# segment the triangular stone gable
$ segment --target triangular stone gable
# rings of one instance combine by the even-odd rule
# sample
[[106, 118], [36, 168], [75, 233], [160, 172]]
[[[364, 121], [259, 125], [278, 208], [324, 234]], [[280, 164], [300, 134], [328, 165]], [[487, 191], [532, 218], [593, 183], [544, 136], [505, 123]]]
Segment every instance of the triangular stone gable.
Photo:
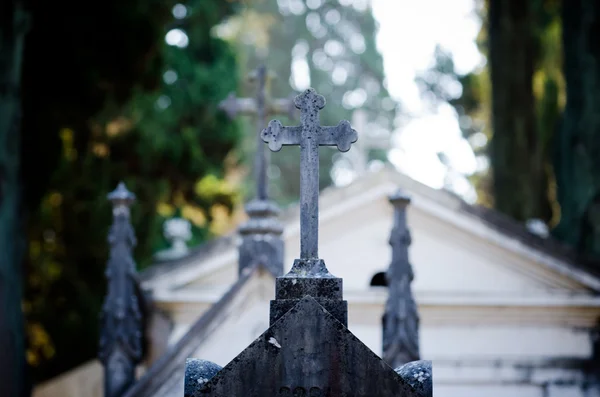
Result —
[[412, 396], [416, 393], [400, 376], [338, 321], [312, 297], [306, 296], [292, 309], [285, 314], [206, 384], [198, 396], [229, 397], [234, 396], [257, 397], [293, 396], [316, 397], [335, 396], [358, 397]]
[[[368, 290], [370, 279], [374, 274], [387, 268], [390, 258], [390, 249], [387, 242], [392, 224], [392, 211], [386, 196], [400, 186], [413, 197], [408, 210], [409, 224], [413, 238], [410, 255], [415, 272], [414, 290], [419, 291], [440, 291], [483, 294], [490, 293], [498, 294], [533, 293], [537, 295], [563, 293], [588, 295], [600, 290], [600, 280], [573, 265], [527, 245], [508, 235], [501, 233], [473, 214], [461, 210], [462, 201], [445, 192], [432, 189], [395, 172], [387, 171], [367, 176], [346, 187], [323, 191], [320, 219], [320, 253], [329, 264], [332, 273], [344, 278], [347, 290]], [[203, 288], [208, 284], [228, 284], [235, 280], [237, 269], [235, 245], [223, 246], [224, 251], [190, 260], [194, 265], [172, 270], [172, 275], [162, 275], [163, 280], [148, 280], [148, 284], [170, 288]], [[286, 264], [291, 263], [298, 255], [298, 216], [296, 207], [292, 207], [284, 217]], [[349, 257], [344, 254], [350, 246], [356, 254]]]
[[[413, 243], [410, 248], [410, 258], [415, 273], [414, 290], [419, 291], [435, 291], [442, 292], [511, 294], [523, 292], [541, 294], [562, 290], [566, 293], [590, 293], [589, 288], [565, 274], [561, 274], [539, 262], [532, 261], [487, 241], [484, 237], [453, 225], [428, 213], [425, 209], [412, 205], [408, 208], [408, 221]], [[386, 270], [391, 258], [391, 250], [388, 244], [389, 235], [392, 225], [392, 210], [383, 196], [356, 208], [350, 216], [339, 216], [322, 222], [320, 231], [321, 239], [320, 252], [332, 273], [343, 278], [347, 290], [366, 290], [372, 277], [378, 272]], [[418, 203], [421, 197], [413, 196], [413, 203]], [[351, 256], [345, 255], [350, 246], [353, 252]]]

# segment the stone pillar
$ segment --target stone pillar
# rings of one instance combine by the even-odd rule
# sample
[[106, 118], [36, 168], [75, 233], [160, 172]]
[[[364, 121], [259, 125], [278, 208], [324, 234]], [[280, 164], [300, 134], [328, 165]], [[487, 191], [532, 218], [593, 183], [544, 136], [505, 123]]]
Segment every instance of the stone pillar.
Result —
[[109, 231], [108, 240], [111, 248], [106, 273], [108, 288], [101, 315], [101, 330], [99, 352], [99, 358], [104, 367], [104, 397], [120, 397], [135, 383], [135, 366], [142, 360], [143, 344], [143, 319], [142, 312], [144, 299], [139, 288], [135, 264], [132, 254], [132, 250], [136, 243], [134, 232], [130, 222], [130, 207], [136, 197], [122, 183], [107, 196], [113, 205], [113, 223]]
[[242, 240], [239, 250], [238, 268], [240, 274], [250, 267], [257, 265], [263, 265], [273, 276], [278, 277], [283, 275], [284, 243], [282, 237], [283, 231], [283, 227], [278, 218], [280, 210], [273, 201], [257, 199], [249, 202], [246, 206], [245, 209], [250, 218], [247, 222], [240, 226], [239, 231]]
[[407, 225], [406, 209], [411, 200], [408, 196], [400, 191], [388, 198], [394, 209], [394, 224], [389, 241], [392, 248], [392, 260], [386, 275], [389, 293], [382, 322], [383, 328], [383, 353], [382, 358], [391, 366], [395, 368], [412, 361], [419, 361], [419, 317], [416, 304], [411, 289], [411, 283], [413, 279], [413, 270], [409, 260], [408, 249], [411, 242], [411, 237]]

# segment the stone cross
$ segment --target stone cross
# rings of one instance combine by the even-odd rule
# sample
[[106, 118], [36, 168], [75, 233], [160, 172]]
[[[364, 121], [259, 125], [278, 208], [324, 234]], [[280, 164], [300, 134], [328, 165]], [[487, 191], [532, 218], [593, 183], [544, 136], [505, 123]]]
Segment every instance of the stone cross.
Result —
[[357, 133], [345, 119], [336, 126], [319, 126], [319, 111], [325, 107], [325, 99], [310, 87], [303, 93], [297, 96], [294, 101], [295, 106], [301, 111], [301, 126], [285, 127], [277, 120], [272, 120], [266, 129], [262, 131], [261, 136], [272, 151], [279, 151], [284, 146], [300, 146], [301, 156], [300, 172], [301, 246], [300, 259], [305, 261], [318, 260], [318, 207], [319, 185], [319, 161], [318, 146], [336, 146], [342, 152], [347, 152], [353, 143], [357, 142]]
[[394, 224], [389, 241], [392, 248], [392, 260], [386, 274], [388, 289], [388, 296], [382, 321], [383, 329], [383, 359], [391, 366], [395, 368], [410, 362], [420, 360], [419, 347], [419, 317], [416, 304], [412, 293], [411, 286], [414, 274], [409, 259], [408, 251], [411, 241], [410, 231], [407, 226], [406, 210], [411, 198], [400, 190], [388, 198], [394, 209]]
[[265, 66], [261, 65], [251, 74], [250, 79], [256, 83], [256, 98], [237, 98], [233, 93], [220, 104], [220, 108], [226, 112], [230, 118], [236, 117], [238, 113], [252, 115], [256, 115], [257, 129], [257, 144], [254, 169], [256, 182], [256, 198], [248, 203], [244, 208], [250, 219], [239, 227], [239, 232], [243, 240], [238, 249], [238, 271], [240, 275], [247, 269], [255, 265], [261, 265], [277, 277], [283, 274], [284, 243], [282, 238], [283, 228], [277, 218], [280, 211], [276, 204], [268, 199], [267, 169], [268, 165], [268, 153], [260, 137], [260, 133], [266, 124], [266, 117], [278, 114], [288, 114], [290, 118], [294, 117], [294, 107], [292, 99], [270, 99], [268, 95], [267, 84], [269, 80], [269, 74]]
[[99, 351], [99, 357], [104, 367], [105, 376], [104, 397], [120, 397], [135, 381], [135, 367], [142, 360], [144, 320], [143, 316], [145, 300], [140, 290], [134, 261], [132, 255], [132, 250], [136, 243], [136, 239], [130, 221], [130, 212], [129, 208], [135, 199], [135, 195], [128, 190], [121, 182], [114, 191], [107, 195], [113, 206], [113, 223], [110, 229], [108, 238], [111, 248], [106, 274], [108, 281], [108, 291], [102, 308], [101, 319], [101, 331]]
[[288, 98], [274, 99], [270, 99], [267, 90], [267, 85], [270, 75], [264, 65], [260, 65], [254, 72], [250, 74], [250, 80], [256, 83], [256, 98], [237, 98], [234, 93], [230, 93], [227, 99], [221, 102], [219, 107], [226, 112], [229, 117], [233, 119], [239, 114], [256, 115], [257, 131], [257, 151], [256, 151], [254, 168], [256, 183], [256, 194], [258, 200], [266, 200], [268, 196], [267, 167], [268, 167], [268, 153], [265, 149], [260, 138], [260, 134], [266, 123], [266, 117], [278, 114], [287, 114], [292, 119], [294, 115], [294, 108], [292, 100]]
[[342, 279], [332, 276], [327, 270], [323, 260], [318, 259], [317, 240], [304, 238], [306, 233], [316, 233], [318, 212], [318, 145], [336, 146], [346, 152], [357, 139], [357, 134], [345, 120], [336, 127], [321, 127], [318, 122], [318, 111], [325, 106], [325, 99], [310, 89], [295, 98], [295, 104], [302, 112], [301, 127], [284, 127], [277, 121], [272, 121], [261, 135], [272, 150], [279, 150], [282, 145], [301, 145], [301, 200], [303, 244], [301, 258], [296, 260], [290, 272], [276, 279], [275, 300], [270, 301], [270, 327], [234, 359], [223, 368], [211, 362], [195, 359], [186, 361], [184, 397], [279, 397], [432, 397], [431, 380], [431, 362], [413, 362], [394, 370], [375, 354], [347, 329], [347, 301], [343, 300]]

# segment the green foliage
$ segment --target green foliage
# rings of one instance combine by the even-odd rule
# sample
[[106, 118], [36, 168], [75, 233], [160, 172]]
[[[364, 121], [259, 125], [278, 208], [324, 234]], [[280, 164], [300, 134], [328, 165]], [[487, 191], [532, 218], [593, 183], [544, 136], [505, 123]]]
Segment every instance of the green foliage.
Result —
[[[565, 85], [560, 67], [562, 63], [561, 28], [559, 9], [560, 2], [556, 0], [534, 0], [532, 4], [532, 19], [530, 24], [534, 51], [534, 67], [533, 80], [531, 89], [535, 100], [534, 128], [531, 132], [540, 146], [540, 155], [537, 166], [544, 168], [549, 188], [547, 192], [548, 201], [553, 207], [553, 218], [548, 221], [552, 225], [556, 224], [559, 213], [555, 199], [551, 155], [559, 117], [564, 105]], [[434, 69], [417, 78], [424, 92], [432, 92], [440, 100], [449, 102], [456, 110], [463, 135], [469, 140], [476, 155], [487, 158], [490, 150], [489, 144], [496, 132], [492, 130], [492, 90], [504, 90], [504, 86], [491, 86], [488, 64], [465, 75], [460, 75], [455, 72], [451, 55], [439, 47], [436, 52], [436, 61]], [[494, 195], [506, 195], [506, 192], [494, 192], [490, 172], [496, 165], [491, 157], [490, 169], [484, 169], [470, 177], [477, 190], [479, 203], [489, 206], [494, 206]], [[482, 27], [476, 40], [482, 54], [489, 55], [488, 29], [488, 1], [478, 0], [477, 11], [482, 21]], [[459, 82], [462, 87], [462, 95], [457, 98], [450, 96], [444, 83], [448, 79]], [[522, 177], [516, 172], [514, 178]], [[531, 181], [531, 185], [535, 185], [538, 181]], [[512, 67], [507, 64], [506, 68]]]
[[[98, 315], [105, 290], [104, 272], [108, 250], [106, 235], [112, 215], [106, 195], [122, 179], [138, 198], [132, 209], [132, 220], [138, 239], [136, 258], [140, 268], [150, 263], [153, 253], [163, 245], [162, 224], [170, 211], [159, 212], [160, 206], [179, 210], [193, 220], [195, 241], [210, 237], [215, 205], [231, 211], [237, 200], [236, 192], [223, 179], [231, 161], [225, 161], [239, 140], [238, 128], [216, 109], [217, 104], [237, 85], [237, 68], [234, 54], [228, 44], [210, 34], [210, 29], [233, 11], [233, 3], [216, 0], [189, 1], [185, 18], [174, 19], [170, 11], [176, 2], [129, 0], [97, 3], [92, 14], [84, 12], [81, 4], [73, 1], [59, 2], [32, 1], [30, 5], [35, 21], [26, 50], [24, 72], [25, 91], [23, 141], [23, 174], [29, 212], [27, 223], [29, 250], [26, 260], [26, 297], [24, 308], [28, 324], [29, 347], [28, 356], [36, 381], [48, 379], [96, 355], [98, 336]], [[165, 34], [174, 27], [186, 31], [189, 42], [185, 48], [165, 44]], [[198, 182], [208, 177], [212, 190], [197, 189]]]
[[561, 216], [559, 224], [553, 232], [555, 236], [574, 246], [595, 265], [599, 264], [600, 254], [600, 116], [597, 110], [600, 102], [600, 87], [597, 82], [600, 81], [600, 49], [596, 38], [600, 37], [600, 3], [592, 0], [576, 0], [562, 3], [562, 37], [564, 48], [564, 60], [563, 67], [566, 84], [566, 104], [555, 148], [554, 159], [557, 189], [557, 197], [560, 204]]
[[[266, 0], [255, 0], [244, 3], [248, 6], [219, 27], [216, 32], [236, 45], [240, 54], [240, 66], [244, 76], [263, 61], [278, 77], [271, 84], [271, 96], [279, 98], [286, 97], [304, 87], [298, 87], [293, 84], [292, 70], [306, 66], [310, 79], [310, 85], [327, 98], [327, 105], [321, 113], [321, 124], [334, 125], [343, 119], [351, 120], [353, 109], [360, 108], [366, 111], [369, 122], [389, 131], [392, 127], [396, 116], [396, 105], [390, 97], [384, 84], [383, 62], [375, 43], [377, 24], [367, 3], [331, 0], [303, 2], [282, 2]], [[282, 203], [297, 200], [299, 192], [299, 151], [297, 147], [284, 147], [281, 152], [272, 156], [271, 195]], [[338, 152], [330, 148], [320, 148], [320, 188], [330, 185], [332, 181], [330, 172]], [[248, 134], [246, 148], [254, 153], [255, 122], [245, 118]], [[254, 91], [242, 89], [244, 95], [252, 95]], [[371, 153], [371, 158], [377, 158], [379, 153]], [[287, 118], [277, 115], [279, 119], [288, 122]]]

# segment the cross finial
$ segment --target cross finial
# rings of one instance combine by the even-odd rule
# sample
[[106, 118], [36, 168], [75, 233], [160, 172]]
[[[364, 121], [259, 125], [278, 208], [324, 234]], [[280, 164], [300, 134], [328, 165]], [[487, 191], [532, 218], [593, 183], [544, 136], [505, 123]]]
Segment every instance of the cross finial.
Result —
[[293, 119], [293, 102], [287, 98], [271, 100], [268, 96], [267, 88], [267, 82], [272, 76], [267, 69], [266, 66], [261, 64], [248, 76], [250, 81], [256, 85], [256, 91], [255, 98], [237, 98], [234, 93], [230, 93], [228, 97], [220, 103], [219, 108], [224, 111], [230, 118], [234, 118], [239, 114], [249, 114], [256, 115], [257, 131], [257, 149], [255, 160], [254, 168], [256, 183], [256, 194], [258, 200], [264, 200], [268, 199], [268, 184], [267, 179], [268, 155], [263, 146], [260, 137], [260, 131], [264, 128], [267, 115], [286, 114]]
[[294, 102], [295, 106], [302, 111], [303, 109], [307, 112], [304, 114], [310, 114], [313, 112], [319, 113], [317, 112], [325, 107], [326, 101], [324, 97], [316, 92], [313, 88], [309, 88], [294, 98]]
[[325, 107], [326, 102], [324, 97], [319, 95], [314, 89], [310, 88], [294, 98], [294, 104], [301, 112], [301, 125], [292, 127], [284, 126], [277, 120], [272, 120], [267, 127], [261, 134], [263, 141], [267, 143], [272, 151], [279, 151], [283, 145], [299, 145], [301, 149], [300, 192], [301, 224], [301, 250], [299, 263], [305, 263], [305, 268], [300, 270], [292, 268], [292, 272], [297, 272], [308, 275], [314, 274], [317, 268], [322, 269], [322, 266], [315, 266], [315, 262], [318, 258], [318, 206], [319, 184], [319, 165], [318, 146], [336, 146], [342, 152], [348, 151], [353, 143], [357, 141], [357, 133], [345, 119], [336, 126], [320, 126], [319, 121], [319, 111]]

